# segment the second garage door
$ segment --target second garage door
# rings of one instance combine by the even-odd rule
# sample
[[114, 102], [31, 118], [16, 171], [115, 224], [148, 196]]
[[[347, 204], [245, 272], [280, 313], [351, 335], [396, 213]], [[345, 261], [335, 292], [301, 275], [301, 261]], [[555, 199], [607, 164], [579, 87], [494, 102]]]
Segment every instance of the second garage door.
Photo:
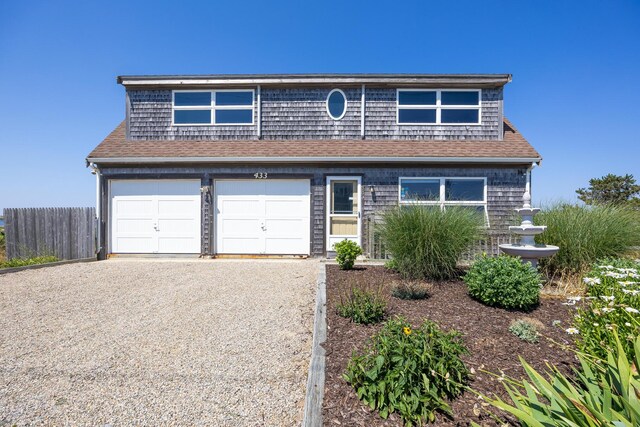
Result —
[[257, 179], [255, 180], [219, 180], [215, 182], [216, 206], [216, 252], [220, 254], [249, 254], [308, 255], [310, 239], [310, 180], [273, 180]]

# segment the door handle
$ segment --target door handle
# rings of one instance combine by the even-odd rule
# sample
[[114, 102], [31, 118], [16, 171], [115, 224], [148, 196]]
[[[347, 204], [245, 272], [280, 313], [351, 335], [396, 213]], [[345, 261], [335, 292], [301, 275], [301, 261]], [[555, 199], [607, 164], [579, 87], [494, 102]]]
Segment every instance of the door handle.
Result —
[[154, 224], [153, 227], [155, 231], [159, 231], [157, 224]]

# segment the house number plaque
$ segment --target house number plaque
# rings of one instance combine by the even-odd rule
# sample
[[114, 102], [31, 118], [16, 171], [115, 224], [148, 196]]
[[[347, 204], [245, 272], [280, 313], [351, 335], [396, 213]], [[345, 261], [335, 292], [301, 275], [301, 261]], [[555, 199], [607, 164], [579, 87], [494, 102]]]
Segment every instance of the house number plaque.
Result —
[[255, 178], [258, 179], [267, 179], [268, 173], [264, 172], [256, 172], [254, 175]]

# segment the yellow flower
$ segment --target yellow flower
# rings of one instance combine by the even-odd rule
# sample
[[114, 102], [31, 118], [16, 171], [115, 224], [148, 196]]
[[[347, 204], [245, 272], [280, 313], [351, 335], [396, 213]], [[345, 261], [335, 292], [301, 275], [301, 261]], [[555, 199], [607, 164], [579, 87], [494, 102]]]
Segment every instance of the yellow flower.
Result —
[[404, 334], [408, 336], [408, 334], [409, 336], [412, 332], [411, 328], [407, 327], [404, 327], [403, 330]]

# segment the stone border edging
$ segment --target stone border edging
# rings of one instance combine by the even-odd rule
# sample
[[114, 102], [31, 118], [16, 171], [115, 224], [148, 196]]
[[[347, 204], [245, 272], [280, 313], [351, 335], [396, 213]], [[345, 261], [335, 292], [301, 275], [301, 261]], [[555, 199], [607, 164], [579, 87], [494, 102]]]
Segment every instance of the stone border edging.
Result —
[[85, 258], [81, 259], [71, 260], [66, 260], [47, 263], [29, 265], [27, 266], [8, 268], [0, 269], [0, 275], [28, 270], [62, 265], [76, 263], [97, 261], [97, 258]]
[[325, 349], [321, 346], [326, 340], [327, 333], [326, 314], [326, 264], [321, 261], [317, 278], [316, 306], [315, 310], [312, 351], [307, 384], [302, 426], [307, 427], [321, 427], [323, 423], [322, 414], [322, 406], [324, 394], [325, 370]]

